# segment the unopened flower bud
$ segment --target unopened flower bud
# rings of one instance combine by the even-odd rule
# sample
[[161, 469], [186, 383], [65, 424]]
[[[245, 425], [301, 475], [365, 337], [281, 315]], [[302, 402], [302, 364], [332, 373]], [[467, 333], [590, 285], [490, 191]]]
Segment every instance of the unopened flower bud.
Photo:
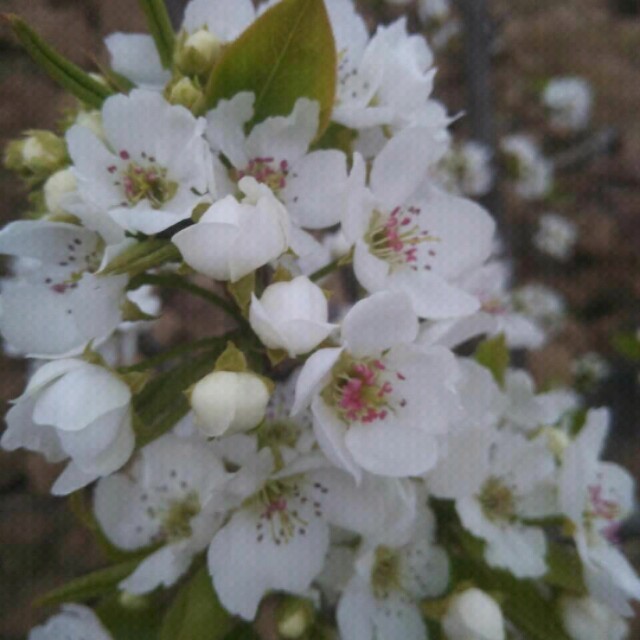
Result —
[[71, 169], [67, 168], [59, 171], [49, 177], [44, 186], [44, 196], [47, 209], [51, 214], [58, 215], [64, 215], [66, 212], [62, 205], [64, 197], [76, 189], [76, 179]]
[[327, 322], [328, 316], [328, 307], [326, 297], [320, 288], [305, 276], [300, 276], [289, 282], [278, 282], [267, 287], [260, 299], [253, 296], [249, 316], [251, 326], [266, 346], [273, 349], [284, 349], [292, 357], [309, 352], [325, 339], [337, 326]]
[[449, 640], [504, 640], [505, 636], [504, 621], [502, 612], [496, 601], [483, 591], [475, 588], [470, 588], [452, 598], [443, 621], [443, 628]]
[[201, 89], [195, 85], [193, 81], [188, 77], [184, 77], [173, 85], [169, 91], [169, 101], [173, 104], [181, 105], [191, 110], [197, 102], [201, 99], [203, 94]]
[[20, 170], [25, 170], [34, 173], [51, 173], [62, 167], [67, 157], [65, 144], [63, 140], [52, 132], [46, 131], [32, 131], [24, 140], [21, 149], [21, 166], [16, 168]]
[[565, 596], [561, 601], [561, 613], [564, 626], [570, 637], [574, 640], [600, 640], [604, 638], [611, 640], [622, 640], [628, 637], [628, 625], [624, 619], [605, 605], [587, 596], [580, 598]]
[[270, 394], [266, 384], [257, 375], [250, 373], [223, 371], [216, 371], [202, 378], [191, 390], [190, 400], [197, 424], [207, 436], [220, 436], [226, 433], [247, 431], [257, 426], [263, 419]]
[[222, 42], [214, 35], [206, 29], [202, 29], [190, 35], [186, 39], [179, 50], [177, 56], [177, 62], [178, 66], [183, 73], [190, 75], [198, 75], [204, 73], [210, 69], [220, 54], [222, 47]]
[[277, 614], [277, 628], [279, 637], [285, 640], [296, 640], [305, 636], [314, 620], [314, 609], [310, 602], [297, 598], [288, 598], [279, 606]]

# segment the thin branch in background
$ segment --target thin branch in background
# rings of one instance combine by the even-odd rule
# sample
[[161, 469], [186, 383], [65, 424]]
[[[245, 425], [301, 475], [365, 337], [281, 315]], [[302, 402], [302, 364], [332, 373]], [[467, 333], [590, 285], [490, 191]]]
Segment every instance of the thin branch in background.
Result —
[[186, 3], [186, 0], [165, 0], [168, 12], [171, 19], [173, 25], [176, 30], [178, 29], [182, 21], [183, 16]]
[[464, 58], [468, 92], [466, 112], [472, 139], [484, 144], [492, 152], [494, 171], [497, 177], [492, 191], [483, 199], [483, 203], [493, 214], [505, 238], [510, 239], [510, 230], [505, 228], [505, 221], [502, 212], [503, 208], [499, 191], [499, 168], [496, 162], [497, 139], [491, 77], [491, 52], [494, 32], [486, 0], [457, 0], [457, 5], [463, 20]]

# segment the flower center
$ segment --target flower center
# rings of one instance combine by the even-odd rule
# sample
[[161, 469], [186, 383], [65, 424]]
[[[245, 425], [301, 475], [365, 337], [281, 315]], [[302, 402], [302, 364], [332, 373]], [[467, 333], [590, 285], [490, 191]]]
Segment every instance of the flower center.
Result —
[[171, 542], [175, 542], [185, 538], [189, 538], [192, 534], [191, 519], [200, 513], [200, 504], [198, 496], [195, 492], [187, 494], [182, 500], [173, 501], [158, 515], [160, 516], [162, 533], [166, 541]]
[[388, 597], [390, 591], [400, 588], [400, 578], [401, 574], [400, 557], [394, 550], [385, 546], [381, 546], [376, 549], [374, 562], [371, 574], [371, 584], [372, 590], [376, 598], [380, 599]]
[[593, 531], [597, 521], [605, 521], [603, 526], [599, 531], [605, 538], [611, 542], [617, 542], [620, 525], [621, 513], [620, 505], [613, 500], [607, 499], [603, 494], [603, 487], [600, 485], [593, 485], [588, 487], [589, 501], [584, 514], [585, 523], [588, 529]]
[[515, 515], [515, 501], [514, 496], [510, 488], [503, 483], [499, 478], [491, 477], [485, 483], [482, 488], [479, 496], [479, 500], [485, 515], [489, 520], [496, 521], [508, 521], [513, 519]]
[[329, 491], [322, 483], [316, 482], [312, 485], [306, 486], [303, 478], [299, 476], [287, 478], [283, 480], [270, 480], [255, 494], [247, 499], [243, 506], [258, 509], [259, 517], [256, 526], [256, 542], [261, 543], [268, 534], [276, 545], [286, 544], [297, 535], [305, 536], [311, 519], [322, 517], [322, 497]]
[[[418, 246], [425, 242], [436, 242], [437, 238], [430, 235], [427, 230], [422, 230], [416, 220], [420, 212], [420, 208], [410, 207], [397, 207], [388, 215], [376, 210], [373, 213], [371, 223], [365, 238], [372, 254], [378, 258], [390, 264], [392, 268], [408, 266], [416, 271], [419, 267], [427, 269], [431, 268], [429, 264], [418, 265]], [[431, 257], [437, 255], [433, 249], [428, 252]]]
[[[333, 370], [332, 381], [322, 392], [323, 399], [336, 410], [339, 416], [345, 423], [356, 422], [367, 424], [384, 419], [393, 408], [391, 403], [394, 387], [389, 379], [392, 375], [381, 360], [373, 358], [356, 360], [347, 355], [343, 354]], [[399, 380], [404, 380], [404, 376], [397, 371], [396, 376]], [[400, 406], [404, 406], [407, 401], [401, 399]]]
[[134, 205], [143, 200], [147, 200], [153, 208], [157, 209], [174, 197], [178, 189], [178, 183], [169, 180], [167, 176], [167, 170], [156, 163], [155, 158], [142, 152], [143, 162], [132, 161], [128, 152], [123, 150], [119, 153], [121, 160], [130, 161], [119, 169], [114, 165], [109, 166], [107, 170], [113, 174], [118, 173], [118, 180], [113, 182], [123, 190], [126, 201], [122, 205]]
[[257, 157], [250, 160], [247, 166], [243, 169], [236, 169], [231, 171], [232, 177], [236, 182], [247, 176], [253, 177], [257, 181], [269, 187], [275, 195], [279, 194], [281, 190], [285, 188], [289, 171], [289, 166], [287, 160], [282, 160], [277, 165], [273, 157]]

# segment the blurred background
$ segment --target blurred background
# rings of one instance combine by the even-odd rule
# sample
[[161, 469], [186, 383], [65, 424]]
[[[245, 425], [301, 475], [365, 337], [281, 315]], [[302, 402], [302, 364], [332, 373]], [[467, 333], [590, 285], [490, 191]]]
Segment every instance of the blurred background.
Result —
[[[492, 156], [496, 179], [494, 185], [477, 190], [480, 198], [498, 218], [517, 284], [550, 287], [565, 308], [549, 342], [541, 348], [517, 358], [530, 366], [540, 387], [561, 384], [578, 386], [593, 405], [611, 405], [615, 421], [608, 456], [626, 466], [640, 480], [640, 342], [637, 335], [640, 319], [640, 0], [428, 0], [417, 2], [359, 1], [372, 26], [407, 13], [411, 30], [424, 32], [433, 44], [438, 71], [435, 93], [452, 114], [464, 114], [453, 126], [456, 139], [480, 141]], [[19, 638], [43, 616], [29, 605], [35, 596], [100, 565], [102, 558], [89, 533], [71, 516], [68, 502], [48, 496], [49, 486], [59, 470], [34, 454], [0, 452], [0, 639]], [[20, 14], [63, 54], [83, 67], [95, 69], [96, 60], [106, 60], [102, 38], [115, 31], [143, 31], [145, 23], [134, 1], [126, 0], [0, 0], [0, 12]], [[69, 100], [21, 51], [6, 25], [0, 22], [0, 144], [4, 145], [27, 129], [54, 129]], [[553, 124], [544, 96], [550, 80], [567, 77], [578, 78], [589, 88], [591, 105], [588, 121], [576, 127]], [[525, 134], [555, 178], [533, 195], [514, 187], [513, 171], [504, 152], [505, 140], [514, 135]], [[167, 299], [167, 312], [148, 339], [158, 345], [181, 339], [180, 316], [189, 317], [192, 328], [207, 321], [196, 306], [185, 309], [185, 300]], [[27, 208], [26, 193], [14, 175], [2, 169], [0, 173], [0, 223], [21, 217]], [[1, 363], [0, 398], [4, 404], [22, 392], [26, 376], [22, 361], [4, 356]], [[640, 567], [640, 527], [632, 520], [624, 542], [636, 565]], [[174, 0], [168, 3], [178, 22], [183, 2]]]

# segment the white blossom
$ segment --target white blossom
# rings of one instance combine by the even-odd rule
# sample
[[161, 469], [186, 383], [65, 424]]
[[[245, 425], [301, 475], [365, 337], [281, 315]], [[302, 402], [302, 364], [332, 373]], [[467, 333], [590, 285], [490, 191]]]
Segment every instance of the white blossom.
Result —
[[533, 238], [533, 243], [538, 250], [560, 261], [566, 261], [571, 258], [578, 236], [578, 230], [575, 224], [567, 218], [553, 213], [547, 213], [540, 217], [537, 230]]
[[515, 191], [519, 196], [526, 200], [540, 199], [548, 195], [553, 183], [553, 172], [551, 164], [543, 155], [536, 141], [527, 135], [515, 134], [502, 139], [500, 147], [506, 159], [508, 177], [512, 180]]
[[307, 278], [302, 275], [289, 282], [278, 282], [267, 287], [259, 300], [253, 293], [249, 316], [251, 326], [264, 344], [271, 349], [283, 349], [292, 357], [310, 352], [329, 336], [338, 325], [328, 323], [328, 302], [322, 290]]
[[241, 200], [229, 195], [211, 205], [196, 224], [175, 234], [172, 239], [180, 251], [186, 263], [201, 273], [218, 280], [235, 282], [278, 257], [288, 249], [290, 237], [290, 221], [287, 211], [269, 188], [257, 182], [254, 178], [247, 176], [240, 180], [239, 187], [246, 196]]
[[342, 322], [342, 347], [320, 349], [307, 360], [297, 381], [294, 414], [311, 405], [316, 436], [320, 446], [333, 463], [360, 478], [362, 469], [384, 476], [403, 477], [424, 473], [434, 465], [437, 459], [437, 435], [445, 433], [457, 410], [455, 395], [451, 387], [457, 375], [457, 368], [451, 353], [442, 348], [422, 349], [412, 344], [417, 334], [417, 320], [411, 309], [410, 299], [402, 293], [377, 293], [356, 304]]
[[587, 596], [579, 598], [579, 597], [564, 596], [561, 600], [561, 613], [564, 626], [567, 632], [573, 640], [600, 640], [605, 637], [609, 640], [625, 640], [629, 633], [629, 625], [623, 618], [606, 606]]
[[122, 589], [135, 594], [146, 593], [161, 585], [171, 586], [187, 571], [194, 556], [208, 545], [218, 527], [222, 524], [223, 516], [211, 508], [214, 493], [222, 488], [228, 477], [222, 463], [206, 444], [198, 440], [181, 438], [168, 434], [143, 448], [131, 469], [125, 473], [115, 474], [98, 482], [94, 497], [96, 517], [104, 533], [112, 543], [123, 550], [131, 551], [159, 544], [163, 546], [143, 559], [134, 572], [119, 584]]
[[18, 351], [51, 357], [80, 352], [91, 340], [100, 341], [108, 337], [122, 321], [121, 305], [124, 301], [127, 276], [100, 277], [96, 274], [103, 260], [103, 245], [100, 237], [94, 232], [76, 225], [39, 220], [13, 222], [0, 231], [0, 253], [31, 260], [17, 276], [3, 282], [0, 327], [5, 340]]
[[360, 283], [370, 292], [387, 290], [404, 292], [410, 296], [415, 310], [420, 317], [438, 319], [468, 315], [479, 309], [478, 301], [455, 284], [456, 279], [481, 265], [490, 256], [495, 226], [489, 215], [475, 203], [424, 185], [425, 174], [432, 162], [440, 157], [440, 150], [429, 146], [429, 132], [422, 128], [406, 130], [394, 137], [374, 160], [369, 179], [370, 194], [365, 194], [353, 207], [343, 224], [344, 235], [354, 244], [354, 272]]
[[104, 367], [76, 359], [63, 359], [47, 363], [38, 369], [30, 380], [24, 393], [13, 404], [7, 415], [7, 430], [3, 433], [0, 443], [5, 450], [15, 450], [21, 447], [41, 453], [50, 461], [55, 462], [70, 458], [69, 463], [52, 487], [52, 494], [65, 495], [89, 484], [98, 478], [111, 474], [124, 465], [133, 452], [134, 440], [130, 402], [131, 392], [125, 382]]
[[31, 630], [27, 640], [113, 640], [111, 636], [91, 609], [83, 605], [69, 604], [63, 606], [61, 612], [51, 617], [46, 623]]
[[169, 104], [158, 94], [150, 91], [134, 90], [128, 96], [119, 95], [108, 98], [101, 109], [106, 141], [100, 139], [86, 127], [76, 124], [67, 132], [66, 138], [80, 194], [83, 200], [110, 216], [125, 230], [154, 234], [190, 217], [194, 208], [204, 200], [212, 185], [212, 161], [208, 147], [203, 135], [206, 124], [204, 119], [197, 119], [184, 107]]
[[593, 91], [590, 84], [584, 78], [574, 77], [557, 77], [548, 82], [543, 93], [542, 100], [549, 113], [551, 125], [555, 128], [564, 131], [574, 132], [582, 130], [589, 126], [593, 104]]

